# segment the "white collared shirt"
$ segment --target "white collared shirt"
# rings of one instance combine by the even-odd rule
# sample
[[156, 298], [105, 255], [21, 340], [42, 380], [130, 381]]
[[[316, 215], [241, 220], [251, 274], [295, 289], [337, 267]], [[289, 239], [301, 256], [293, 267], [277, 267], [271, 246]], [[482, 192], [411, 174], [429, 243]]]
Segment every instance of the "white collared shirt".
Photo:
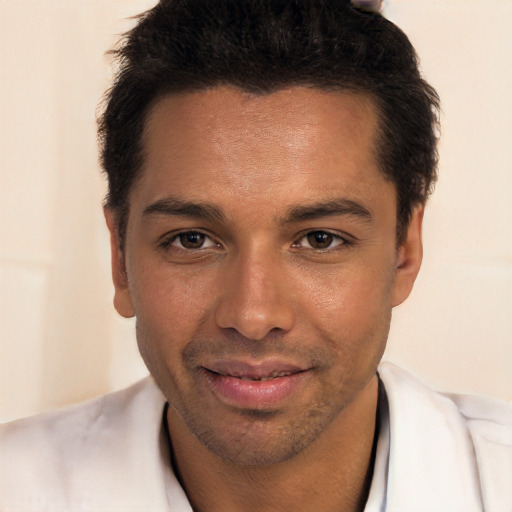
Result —
[[[127, 389], [79, 405], [0, 426], [0, 512], [192, 512], [188, 499], [169, 467], [169, 454], [162, 427], [162, 415], [165, 398], [152, 379], [148, 378]], [[374, 472], [365, 512], [512, 512], [512, 404], [496, 400], [434, 393], [406, 372], [390, 364], [382, 364], [378, 369], [388, 398], [388, 409], [382, 407]]]

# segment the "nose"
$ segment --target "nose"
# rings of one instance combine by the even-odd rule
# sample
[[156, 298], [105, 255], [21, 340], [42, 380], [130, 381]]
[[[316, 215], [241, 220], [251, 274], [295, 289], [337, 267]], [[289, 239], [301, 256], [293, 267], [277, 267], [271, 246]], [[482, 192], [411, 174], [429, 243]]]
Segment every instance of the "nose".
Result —
[[291, 286], [285, 277], [285, 273], [280, 265], [267, 256], [261, 255], [255, 255], [248, 257], [241, 257], [227, 266], [222, 276], [220, 300], [217, 304], [216, 312], [216, 321], [218, 326], [225, 329], [233, 329], [246, 338], [252, 340], [261, 340], [273, 331], [287, 332], [292, 328], [295, 320]]

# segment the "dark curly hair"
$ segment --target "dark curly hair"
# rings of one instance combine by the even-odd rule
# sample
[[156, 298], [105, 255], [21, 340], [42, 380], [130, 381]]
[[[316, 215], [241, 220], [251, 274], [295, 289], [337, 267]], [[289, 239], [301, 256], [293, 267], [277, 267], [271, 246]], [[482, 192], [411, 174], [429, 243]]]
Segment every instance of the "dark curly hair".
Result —
[[376, 102], [379, 117], [378, 154], [380, 169], [396, 186], [398, 200], [397, 223], [397, 240], [402, 242], [414, 205], [425, 203], [436, 179], [439, 100], [437, 93], [420, 75], [416, 53], [408, 38], [399, 28], [379, 14], [355, 8], [348, 0], [161, 0], [154, 8], [141, 15], [138, 24], [126, 34], [115, 54], [120, 65], [115, 82], [105, 97], [105, 108], [99, 122], [102, 165], [108, 177], [108, 193], [105, 204], [117, 213], [120, 235], [123, 240], [129, 210], [128, 194], [139, 173], [143, 159], [142, 134], [148, 108], [164, 95], [199, 90], [224, 85], [234, 86], [251, 93], [268, 94], [283, 88], [302, 86], [334, 91], [352, 91], [367, 94]]

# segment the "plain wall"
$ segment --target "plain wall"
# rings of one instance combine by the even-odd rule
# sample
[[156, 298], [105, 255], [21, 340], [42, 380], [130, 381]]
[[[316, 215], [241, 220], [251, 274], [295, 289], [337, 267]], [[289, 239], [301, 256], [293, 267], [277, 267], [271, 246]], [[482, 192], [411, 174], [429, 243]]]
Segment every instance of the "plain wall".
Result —
[[[147, 373], [137, 353], [133, 321], [119, 319], [112, 306], [108, 239], [101, 208], [105, 187], [98, 163], [95, 127], [96, 108], [111, 79], [110, 61], [104, 54], [134, 22], [128, 18], [151, 6], [155, 0], [3, 0], [0, 4], [0, 419], [6, 420], [77, 401], [127, 385]], [[386, 359], [397, 362], [437, 389], [477, 393], [512, 399], [512, 92], [512, 2], [507, 0], [387, 0], [384, 13], [408, 33], [420, 56], [424, 74], [439, 92], [443, 106], [440, 179], [425, 216], [425, 263], [410, 300], [395, 310]]]

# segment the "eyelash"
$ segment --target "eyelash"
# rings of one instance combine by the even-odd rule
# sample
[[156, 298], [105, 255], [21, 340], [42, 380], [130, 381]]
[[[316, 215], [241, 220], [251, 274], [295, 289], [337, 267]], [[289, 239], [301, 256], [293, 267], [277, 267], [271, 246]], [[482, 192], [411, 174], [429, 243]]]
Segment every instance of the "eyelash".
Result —
[[[200, 235], [207, 239], [211, 240], [216, 246], [220, 246], [220, 244], [214, 240], [211, 236], [198, 230], [187, 230], [172, 234], [167, 236], [159, 243], [159, 247], [167, 250], [177, 240], [182, 236], [187, 235]], [[188, 248], [181, 246], [183, 247], [177, 247], [179, 250], [192, 253], [192, 252], [204, 250], [202, 246], [196, 249], [192, 249]]]
[[353, 242], [346, 237], [334, 232], [326, 230], [318, 229], [316, 230], [310, 230], [302, 234], [293, 245], [294, 247], [300, 241], [305, 239], [310, 236], [315, 235], [327, 235], [332, 237], [332, 242], [338, 242], [334, 247], [318, 248], [310, 247], [305, 250], [311, 250], [318, 253], [330, 252], [347, 248], [352, 245]]
[[[326, 230], [316, 229], [318, 230], [310, 230], [301, 234], [292, 245], [292, 247], [301, 250], [308, 250], [313, 251], [316, 253], [325, 253], [345, 249], [353, 245], [353, 241], [342, 235]], [[209, 235], [198, 230], [186, 230], [166, 236], [159, 244], [160, 248], [167, 250], [181, 237], [185, 235], [198, 235], [203, 236], [205, 240], [209, 239], [217, 247], [222, 246]], [[332, 243], [337, 242], [337, 244], [333, 247], [320, 248], [308, 247], [304, 248], [299, 246], [299, 242], [313, 235], [320, 235], [320, 234], [332, 237]], [[211, 247], [205, 248], [202, 246], [195, 249], [183, 247], [182, 242], [180, 247], [176, 247], [181, 251], [192, 253], [202, 251]]]

